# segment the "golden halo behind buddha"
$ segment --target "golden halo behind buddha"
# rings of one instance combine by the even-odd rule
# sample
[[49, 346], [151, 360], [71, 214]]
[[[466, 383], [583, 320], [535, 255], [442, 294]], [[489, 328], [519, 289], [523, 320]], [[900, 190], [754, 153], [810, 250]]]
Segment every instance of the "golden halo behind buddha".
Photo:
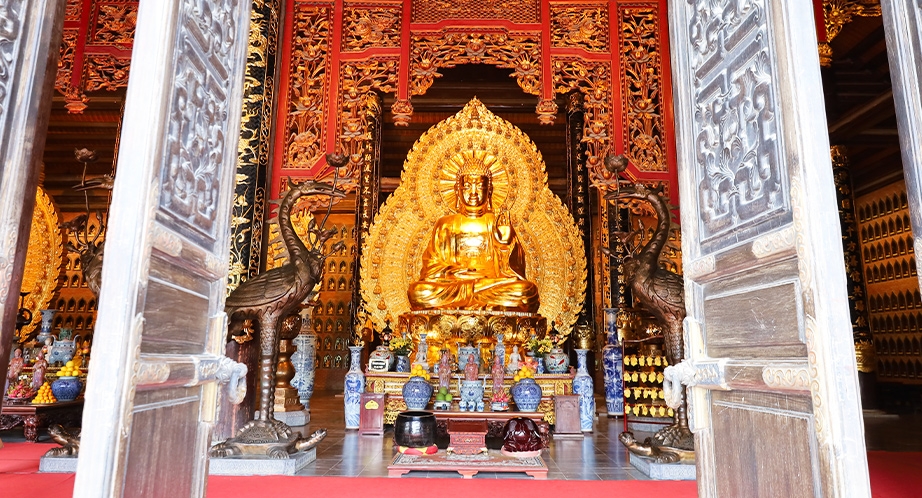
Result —
[[525, 253], [527, 279], [537, 285], [540, 297], [539, 314], [559, 323], [558, 329], [566, 334], [574, 322], [585, 298], [586, 261], [581, 237], [571, 215], [548, 187], [544, 161], [535, 144], [518, 128], [489, 111], [479, 100], [473, 99], [458, 113], [433, 126], [414, 144], [405, 161], [400, 185], [384, 204], [372, 223], [362, 252], [361, 267], [361, 291], [367, 312], [379, 330], [385, 326], [385, 316], [396, 317], [411, 310], [406, 290], [420, 275], [422, 256], [436, 221], [443, 216], [453, 213], [456, 205], [455, 183], [459, 175], [468, 172], [489, 172], [493, 184], [492, 207], [496, 213], [507, 212]]

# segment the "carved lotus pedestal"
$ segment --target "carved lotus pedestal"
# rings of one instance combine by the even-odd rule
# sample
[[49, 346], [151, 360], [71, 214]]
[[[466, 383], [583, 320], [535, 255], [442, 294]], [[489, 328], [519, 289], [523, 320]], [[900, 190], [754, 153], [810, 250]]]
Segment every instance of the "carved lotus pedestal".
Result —
[[520, 351], [525, 341], [533, 335], [543, 336], [547, 328], [547, 319], [538, 314], [522, 312], [467, 310], [423, 310], [404, 313], [399, 316], [396, 333], [401, 334], [408, 333], [414, 340], [414, 351], [419, 342], [419, 334], [425, 334], [427, 347], [427, 360], [430, 365], [438, 363], [441, 349], [447, 349], [455, 358], [459, 358], [459, 348], [468, 345], [478, 348], [481, 358], [488, 358], [495, 352], [496, 338], [499, 333], [503, 337], [504, 351], [511, 351], [513, 346], [519, 346]]

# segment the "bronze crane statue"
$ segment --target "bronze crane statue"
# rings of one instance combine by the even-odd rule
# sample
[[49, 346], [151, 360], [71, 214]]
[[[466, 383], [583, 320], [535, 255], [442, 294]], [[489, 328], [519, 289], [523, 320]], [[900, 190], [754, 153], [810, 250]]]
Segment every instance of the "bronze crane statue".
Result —
[[[289, 454], [314, 447], [325, 435], [325, 430], [317, 431], [306, 439], [291, 435], [291, 427], [273, 417], [274, 392], [279, 342], [278, 330], [285, 318], [294, 313], [320, 280], [327, 255], [339, 251], [343, 243], [339, 242], [325, 252], [324, 244], [337, 232], [337, 228], [323, 229], [326, 217], [319, 225], [312, 219], [308, 228], [309, 248], [304, 244], [292, 225], [291, 212], [303, 196], [329, 196], [342, 198], [344, 193], [327, 183], [308, 181], [296, 186], [289, 181], [289, 189], [279, 205], [278, 220], [280, 234], [288, 253], [288, 260], [281, 266], [269, 270], [245, 281], [228, 296], [225, 310], [230, 320], [238, 323], [243, 319], [255, 319], [259, 325], [259, 402], [254, 419], [243, 426], [235, 437], [214, 446], [211, 451], [212, 456], [224, 457], [244, 455], [256, 457], [287, 458]], [[230, 334], [234, 335], [239, 332], [231, 327]]]
[[[662, 196], [662, 188], [651, 188], [639, 183], [626, 186], [605, 196], [606, 200], [635, 199], [649, 202], [657, 216], [657, 225], [650, 240], [636, 253], [628, 256], [623, 260], [624, 273], [632, 291], [632, 296], [642, 304], [657, 320], [663, 327], [666, 359], [670, 365], [676, 365], [684, 359], [683, 321], [686, 314], [684, 299], [684, 282], [680, 275], [663, 269], [659, 263], [660, 256], [667, 243], [672, 225], [672, 214], [668, 204]], [[674, 423], [661, 430], [642, 444], [638, 443], [631, 432], [623, 432], [619, 438], [629, 450], [638, 455], [651, 457], [662, 463], [669, 463], [681, 461], [694, 461], [694, 438], [688, 427], [684, 389], [680, 387], [683, 391], [681, 405], [675, 412]]]

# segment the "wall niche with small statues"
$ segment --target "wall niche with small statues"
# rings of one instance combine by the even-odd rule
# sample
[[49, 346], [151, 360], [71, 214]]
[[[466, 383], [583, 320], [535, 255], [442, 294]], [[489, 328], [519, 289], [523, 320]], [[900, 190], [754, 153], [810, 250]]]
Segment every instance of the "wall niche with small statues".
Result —
[[877, 376], [881, 382], [922, 385], [922, 298], [920, 294], [905, 183], [900, 181], [860, 197], [855, 201], [865, 280], [867, 287], [867, 305], [870, 325], [877, 355]]

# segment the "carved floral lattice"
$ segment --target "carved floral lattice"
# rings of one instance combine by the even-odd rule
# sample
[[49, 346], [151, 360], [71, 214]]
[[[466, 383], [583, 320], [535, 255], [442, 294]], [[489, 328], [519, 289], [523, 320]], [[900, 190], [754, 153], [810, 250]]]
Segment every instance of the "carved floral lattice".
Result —
[[74, 63], [76, 42], [79, 35], [79, 30], [66, 29], [63, 32], [57, 73], [56, 74], [55, 87], [59, 89], [67, 88], [70, 85]]
[[362, 166], [364, 153], [370, 139], [371, 120], [368, 111], [377, 107], [377, 97], [373, 92], [391, 93], [396, 90], [398, 62], [397, 58], [381, 58], [364, 61], [343, 63], [340, 72], [340, 85], [338, 126], [340, 150], [347, 154], [349, 158], [345, 172], [339, 173], [345, 178], [350, 179], [342, 187], [348, 192], [357, 188]]
[[122, 59], [107, 55], [94, 55], [85, 57], [84, 66], [84, 70], [86, 75], [85, 82], [85, 90], [89, 92], [100, 90], [104, 90], [113, 91], [121, 87], [126, 87], [128, 82], [130, 63], [130, 59]]
[[504, 31], [468, 33], [450, 32], [415, 35], [411, 38], [410, 95], [423, 95], [433, 83], [435, 78], [440, 77], [439, 69], [454, 67], [459, 64], [489, 64], [499, 67], [513, 69], [513, 74], [522, 90], [533, 95], [539, 95], [541, 90], [541, 46], [539, 34], [513, 35]]
[[293, 48], [290, 62], [289, 105], [286, 127], [287, 138], [285, 167], [289, 169], [306, 169], [312, 167], [323, 153], [326, 133], [324, 125], [324, 111], [327, 107], [328, 83], [327, 77], [331, 65], [329, 54], [332, 11], [329, 7], [322, 7], [297, 4], [294, 15]]
[[123, 48], [130, 49], [133, 43], [137, 19], [137, 5], [133, 2], [127, 3], [100, 5], [97, 16], [93, 34], [90, 43], [98, 45], [114, 45]]
[[609, 123], [610, 117], [611, 72], [608, 62], [590, 62], [579, 59], [561, 58], [552, 59], [554, 89], [556, 93], [567, 93], [573, 90], [578, 90], [583, 94], [584, 122], [582, 142], [586, 145], [586, 163], [592, 184], [597, 186], [606, 185], [617, 181], [613, 174], [605, 169], [602, 163], [603, 158], [607, 152], [610, 140]]
[[79, 21], [82, 10], [83, 1], [77, 0], [67, 0], [65, 7], [65, 21]]
[[360, 8], [346, 7], [343, 14], [343, 36], [342, 45], [344, 51], [360, 51], [370, 48], [399, 47], [401, 36], [401, 21], [402, 7], [384, 7]]
[[64, 32], [55, 84], [55, 88], [64, 95], [68, 112], [79, 113], [85, 109], [89, 100], [85, 92], [103, 90], [113, 90], [126, 87], [135, 32], [138, 4], [138, 0], [93, 0], [89, 5], [88, 12], [83, 12], [85, 0], [67, 0], [65, 6]]
[[553, 47], [572, 47], [581, 48], [591, 52], [609, 52], [609, 15], [607, 6], [551, 6], [551, 23], [550, 27], [551, 43]]
[[460, 0], [412, 0], [412, 23], [437, 23], [441, 21], [452, 19], [498, 19], [507, 20], [514, 23], [540, 23], [540, 0], [506, 0], [501, 2]]
[[[691, 68], [697, 81], [694, 98], [696, 102], [694, 132], [696, 144], [696, 162], [704, 167], [697, 169], [698, 200], [701, 217], [699, 221], [703, 243], [719, 238], [729, 231], [744, 225], [753, 225], [774, 215], [776, 210], [790, 205], [782, 190], [785, 172], [781, 170], [782, 154], [777, 120], [774, 67], [769, 44], [770, 35], [764, 22], [764, 2], [751, 2], [724, 9], [714, 9], [708, 1], [694, 1], [690, 45], [695, 49], [690, 52]], [[750, 39], [752, 43], [740, 44], [733, 40]], [[712, 32], [724, 32], [718, 39], [710, 36]]]
[[620, 50], [621, 54], [623, 127], [625, 154], [639, 171], [665, 171], [667, 167], [664, 139], [664, 127], [662, 93], [662, 76], [663, 72], [660, 42], [659, 10], [654, 7], [626, 7], [618, 10], [621, 29]]
[[228, 122], [228, 98], [223, 89], [231, 86], [229, 80], [239, 68], [234, 67], [231, 51], [236, 33], [236, 23], [231, 14], [237, 12], [238, 2], [250, 0], [222, 0], [210, 9], [202, 9], [196, 0], [184, 0], [180, 5], [179, 21], [182, 30], [191, 34], [177, 40], [169, 125], [164, 148], [167, 152], [164, 162], [160, 207], [211, 239], [215, 238], [214, 225], [221, 181], [219, 165], [223, 164]]

